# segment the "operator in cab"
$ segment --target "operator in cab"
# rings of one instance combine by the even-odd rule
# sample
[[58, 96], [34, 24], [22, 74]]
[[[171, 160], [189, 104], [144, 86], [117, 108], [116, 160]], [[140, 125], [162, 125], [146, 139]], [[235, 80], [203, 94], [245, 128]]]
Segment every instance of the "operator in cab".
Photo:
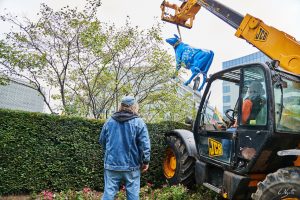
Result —
[[242, 108], [242, 124], [245, 125], [256, 125], [258, 118], [257, 120], [258, 115], [263, 107], [265, 105], [266, 101], [263, 95], [265, 94], [265, 92], [261, 83], [257, 81], [252, 81], [249, 86], [248, 91], [248, 97], [243, 101]]
[[[263, 86], [260, 82], [256, 80], [251, 82], [248, 88], [248, 95], [244, 100], [242, 106], [242, 110], [241, 123], [244, 125], [259, 125], [263, 123], [260, 116], [262, 110], [265, 105], [266, 101], [266, 98], [264, 97], [265, 93]], [[251, 160], [254, 156], [256, 154], [256, 150], [253, 148], [247, 147], [245, 147], [241, 149], [241, 153], [244, 158], [248, 160]]]

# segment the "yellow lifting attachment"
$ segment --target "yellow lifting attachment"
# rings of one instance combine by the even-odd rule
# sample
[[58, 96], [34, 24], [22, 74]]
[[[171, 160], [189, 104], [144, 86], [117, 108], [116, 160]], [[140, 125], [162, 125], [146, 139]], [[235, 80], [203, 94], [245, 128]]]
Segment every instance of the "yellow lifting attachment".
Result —
[[161, 5], [162, 14], [161, 17], [162, 20], [165, 21], [178, 25], [188, 28], [192, 28], [194, 19], [195, 19], [195, 15], [197, 14], [201, 7], [197, 2], [197, 0], [191, 0], [189, 1], [183, 2], [181, 6], [180, 7], [175, 4], [170, 3], [166, 1], [163, 1]]

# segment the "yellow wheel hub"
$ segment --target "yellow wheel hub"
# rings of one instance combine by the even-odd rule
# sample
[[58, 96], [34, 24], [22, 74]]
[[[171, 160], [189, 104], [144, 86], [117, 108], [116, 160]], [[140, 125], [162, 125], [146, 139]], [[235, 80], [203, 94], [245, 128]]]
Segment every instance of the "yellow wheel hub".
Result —
[[167, 178], [171, 178], [175, 175], [176, 165], [176, 157], [174, 153], [170, 147], [169, 146], [166, 150], [166, 155], [164, 161], [163, 168], [165, 177]]

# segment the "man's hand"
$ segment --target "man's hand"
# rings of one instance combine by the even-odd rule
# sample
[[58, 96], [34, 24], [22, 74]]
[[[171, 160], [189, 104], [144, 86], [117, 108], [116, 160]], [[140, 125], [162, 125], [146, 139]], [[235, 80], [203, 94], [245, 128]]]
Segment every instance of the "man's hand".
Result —
[[149, 164], [142, 164], [141, 170], [142, 172], [143, 173], [147, 171], [149, 167]]

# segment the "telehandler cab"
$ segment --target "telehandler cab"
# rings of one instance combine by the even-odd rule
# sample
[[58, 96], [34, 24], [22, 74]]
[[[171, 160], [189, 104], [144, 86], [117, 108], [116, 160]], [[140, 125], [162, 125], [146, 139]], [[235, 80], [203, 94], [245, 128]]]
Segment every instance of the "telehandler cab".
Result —
[[[262, 200], [283, 199], [300, 199], [300, 161], [299, 157], [300, 131], [300, 77], [288, 73], [282, 72], [264, 64], [255, 63], [246, 65], [238, 66], [213, 74], [209, 79], [200, 104], [196, 119], [195, 119], [192, 132], [180, 129], [169, 132], [166, 137], [167, 147], [163, 167], [165, 177], [170, 184], [183, 184], [189, 186], [193, 184], [201, 184], [229, 199], [245, 200], [250, 198]], [[236, 94], [236, 107], [225, 111], [229, 123], [217, 121], [213, 118], [212, 110], [208, 105], [217, 97], [213, 95], [214, 90], [221, 83], [225, 85], [232, 84]], [[243, 121], [243, 104], [249, 97], [251, 84], [258, 83], [262, 86], [260, 94], [260, 101], [256, 102], [258, 112], [252, 116], [250, 121]]]

